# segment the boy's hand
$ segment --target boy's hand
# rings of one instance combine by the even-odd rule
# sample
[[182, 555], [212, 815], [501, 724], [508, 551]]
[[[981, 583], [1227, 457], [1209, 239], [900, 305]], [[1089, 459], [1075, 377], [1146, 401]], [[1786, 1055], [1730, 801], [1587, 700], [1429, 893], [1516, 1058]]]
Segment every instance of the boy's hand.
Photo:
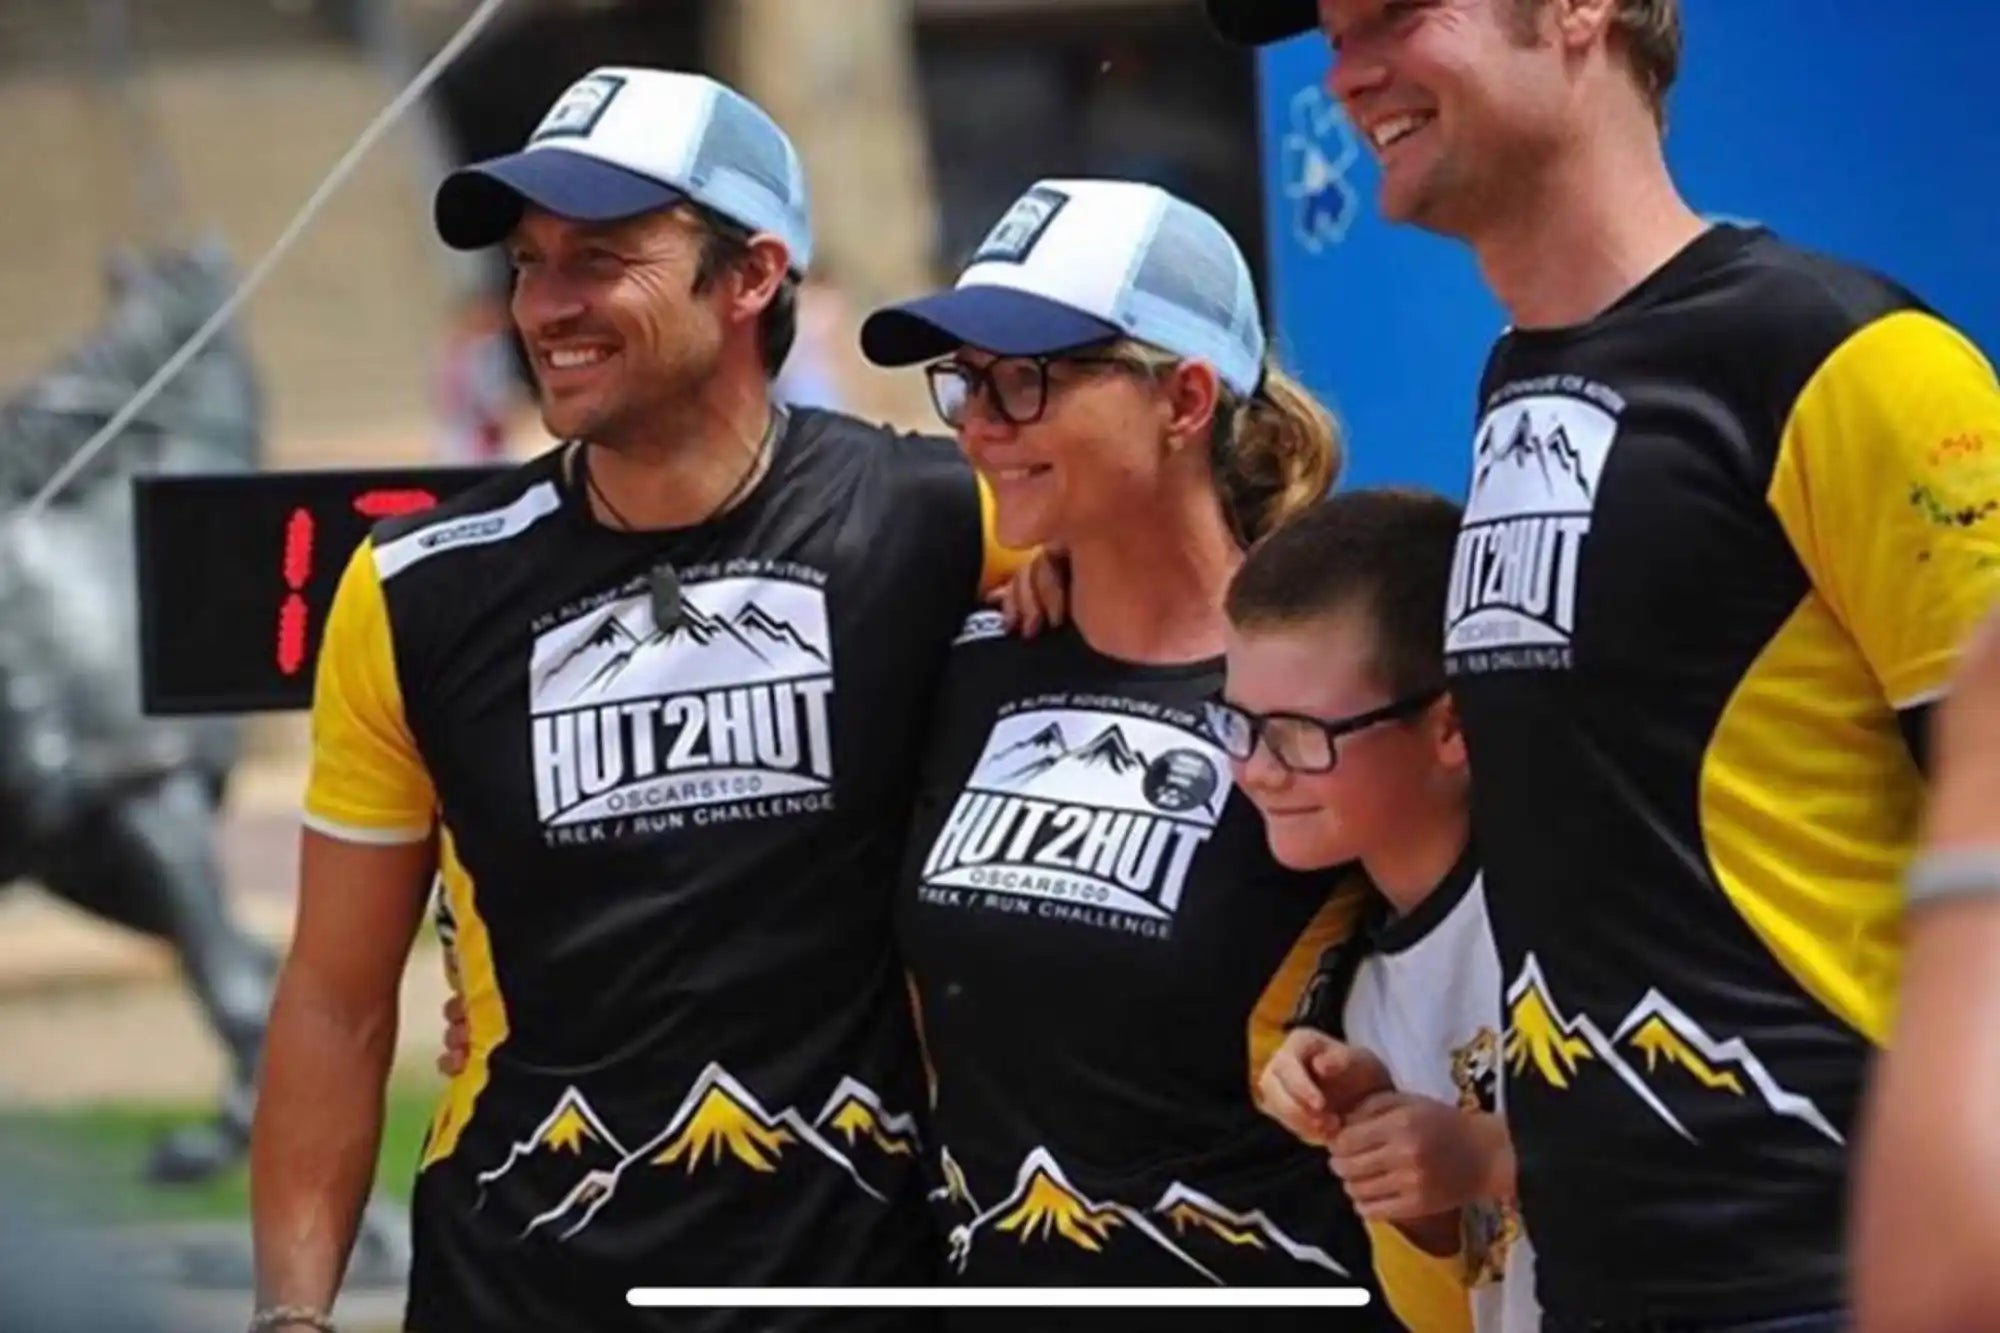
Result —
[[1267, 1064], [1259, 1080], [1257, 1101], [1260, 1109], [1302, 1141], [1321, 1147], [1330, 1146], [1340, 1131], [1343, 1118], [1368, 1096], [1394, 1088], [1387, 1069], [1373, 1052], [1343, 1043], [1324, 1033], [1307, 1028], [1295, 1028]]
[[988, 594], [987, 601], [999, 609], [1007, 629], [1023, 639], [1032, 639], [1044, 628], [1055, 629], [1066, 623], [1069, 569], [1066, 557], [1058, 550], [1043, 547], [1005, 583]]
[[1331, 1145], [1330, 1160], [1361, 1217], [1386, 1221], [1413, 1221], [1458, 1209], [1492, 1195], [1503, 1164], [1498, 1159], [1509, 1154], [1504, 1126], [1496, 1117], [1475, 1114], [1431, 1098], [1395, 1092], [1374, 1094], [1355, 1109]]
[[447, 1024], [444, 1036], [444, 1048], [436, 1062], [438, 1068], [443, 1074], [455, 1076], [465, 1067], [469, 1051], [469, 1029], [463, 1002], [456, 994], [445, 1001], [443, 1012]]

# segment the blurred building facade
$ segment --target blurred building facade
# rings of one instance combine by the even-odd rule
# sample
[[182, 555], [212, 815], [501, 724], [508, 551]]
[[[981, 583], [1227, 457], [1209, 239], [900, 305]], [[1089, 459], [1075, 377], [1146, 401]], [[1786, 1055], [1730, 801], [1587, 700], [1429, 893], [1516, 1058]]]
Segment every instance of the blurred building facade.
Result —
[[[270, 384], [272, 455], [280, 466], [329, 465], [437, 456], [440, 363], [505, 282], [491, 258], [452, 256], [432, 239], [428, 195], [439, 173], [459, 161], [516, 147], [568, 82], [598, 63], [655, 64], [712, 71], [764, 102], [797, 139], [814, 182], [820, 265], [800, 374], [819, 396], [906, 426], [930, 426], [917, 377], [872, 374], [852, 352], [852, 325], [872, 305], [946, 278], [1017, 192], [1039, 175], [1137, 175], [1185, 193], [1228, 222], [1262, 269], [1252, 62], [1208, 36], [1197, 0], [512, 0], [479, 42], [445, 73], [423, 110], [376, 146], [246, 308], [245, 327]], [[0, 386], [26, 377], [89, 327], [102, 308], [105, 257], [112, 246], [220, 233], [247, 270], [401, 83], [472, 13], [475, 0], [7, 0], [0, 8], [0, 177], [9, 180], [11, 243], [0, 249]]]

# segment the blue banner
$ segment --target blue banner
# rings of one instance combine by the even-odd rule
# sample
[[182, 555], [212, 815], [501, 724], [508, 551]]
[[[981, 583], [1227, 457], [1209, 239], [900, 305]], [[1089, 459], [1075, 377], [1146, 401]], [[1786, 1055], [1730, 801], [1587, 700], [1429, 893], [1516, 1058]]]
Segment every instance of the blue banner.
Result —
[[[1931, 1], [1894, 5], [1825, 0], [1686, 0], [1684, 69], [1669, 101], [1668, 157], [1690, 206], [1713, 216], [1761, 222], [1796, 242], [1861, 263], [1898, 279], [1975, 339], [1992, 359], [2000, 356], [2000, 102], [1988, 83], [2000, 39], [2000, 5]], [[1334, 408], [1349, 435], [1350, 457], [1342, 485], [1415, 484], [1463, 496], [1477, 380], [1488, 348], [1507, 322], [1464, 246], [1379, 218], [1374, 162], [1323, 87], [1329, 52], [1315, 33], [1260, 54], [1261, 140], [1273, 320], [1281, 359]]]

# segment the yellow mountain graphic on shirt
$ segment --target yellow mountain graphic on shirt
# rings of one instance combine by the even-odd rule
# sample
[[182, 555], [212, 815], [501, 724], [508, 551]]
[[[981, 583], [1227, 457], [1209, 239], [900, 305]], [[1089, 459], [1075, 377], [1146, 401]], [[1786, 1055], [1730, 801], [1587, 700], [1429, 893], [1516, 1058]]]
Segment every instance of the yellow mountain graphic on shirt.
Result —
[[1588, 1041], [1570, 1034], [1557, 1014], [1538, 971], [1530, 960], [1530, 973], [1517, 982], [1515, 992], [1509, 995], [1509, 1025], [1504, 1053], [1515, 1075], [1523, 1074], [1531, 1063], [1551, 1086], [1566, 1089], [1580, 1062], [1592, 1058]]
[[1251, 1248], [1345, 1276], [1348, 1271], [1322, 1248], [1296, 1240], [1260, 1209], [1241, 1211], [1226, 1206], [1208, 1194], [1176, 1180], [1152, 1207], [1151, 1214], [1172, 1223], [1176, 1235], [1189, 1239], [1190, 1249], [1198, 1253], [1204, 1236], [1219, 1241], [1231, 1248]]
[[[559, 1201], [532, 1217], [522, 1235], [545, 1231], [564, 1241], [590, 1226], [624, 1189], [631, 1190], [627, 1175], [645, 1179], [644, 1167], [682, 1167], [688, 1176], [742, 1168], [780, 1180], [817, 1169], [820, 1159], [836, 1168], [871, 1198], [886, 1204], [888, 1198], [859, 1174], [851, 1160], [791, 1106], [773, 1113], [718, 1063], [709, 1063], [663, 1129], [635, 1149], [625, 1150], [579, 1097], [580, 1129], [562, 1107], [545, 1120], [530, 1143], [515, 1146], [518, 1154], [539, 1145], [567, 1153], [571, 1143], [593, 1147], [599, 1140], [618, 1150], [610, 1165], [577, 1176]], [[724, 1179], [717, 1188], [731, 1188]]]
[[1191, 1229], [1205, 1230], [1232, 1246], [1266, 1249], [1264, 1239], [1253, 1231], [1232, 1226], [1226, 1221], [1191, 1201], [1183, 1200], [1170, 1208], [1163, 1214], [1174, 1226], [1176, 1234], [1184, 1235]]
[[850, 1150], [864, 1140], [888, 1156], [912, 1156], [920, 1146], [914, 1116], [889, 1112], [875, 1092], [854, 1078], [843, 1078], [815, 1121], [817, 1127], [841, 1134]]
[[1589, 1061], [1611, 1073], [1657, 1117], [1684, 1140], [1695, 1142], [1694, 1136], [1638, 1071], [1621, 1056], [1614, 1040], [1608, 1039], [1587, 1012], [1565, 1013], [1556, 1001], [1535, 954], [1529, 951], [1505, 994], [1508, 1024], [1503, 1050], [1513, 1077], [1524, 1081], [1532, 1069], [1549, 1088], [1567, 1091]]
[[1737, 1096], [1745, 1095], [1742, 1083], [1734, 1071], [1718, 1071], [1693, 1050], [1686, 1040], [1670, 1028], [1662, 1017], [1653, 1014], [1630, 1037], [1630, 1044], [1645, 1055], [1647, 1073], [1655, 1073], [1660, 1060], [1684, 1068], [1707, 1089], [1727, 1091]]
[[1016, 1233], [1022, 1242], [1058, 1235], [1089, 1251], [1099, 1251], [1112, 1230], [1124, 1223], [1114, 1208], [1088, 1204], [1047, 1170], [1036, 1170], [1032, 1175], [1026, 1196], [1014, 1210], [993, 1224], [998, 1231]]
[[652, 1165], [669, 1166], [684, 1162], [690, 1175], [706, 1160], [716, 1165], [731, 1157], [754, 1170], [767, 1173], [775, 1171], [785, 1144], [795, 1141], [786, 1129], [759, 1116], [719, 1083], [708, 1089], [682, 1131], [649, 1161]]
[[953, 1228], [949, 1238], [949, 1257], [960, 1273], [966, 1272], [980, 1236], [989, 1232], [1008, 1233], [1017, 1244], [1066, 1243], [1092, 1254], [1104, 1254], [1110, 1242], [1156, 1248], [1210, 1282], [1219, 1284], [1223, 1280], [1192, 1256], [1141, 1211], [1119, 1202], [1093, 1200], [1074, 1186], [1046, 1148], [1037, 1146], [1018, 1167], [1014, 1189], [1005, 1200], [979, 1213], [969, 1222]]
[[518, 1169], [533, 1169], [526, 1164], [547, 1154], [562, 1154], [609, 1166], [626, 1156], [628, 1151], [574, 1086], [565, 1089], [550, 1112], [525, 1138], [513, 1144], [505, 1159], [498, 1166], [480, 1173], [477, 1180], [482, 1191], [492, 1187]]
[[566, 1105], [560, 1108], [557, 1117], [541, 1135], [540, 1142], [551, 1150], [581, 1155], [586, 1142], [604, 1142], [578, 1105]]
[[1613, 1038], [1647, 1054], [1647, 1074], [1654, 1074], [1660, 1062], [1683, 1069], [1704, 1088], [1746, 1097], [1754, 1093], [1773, 1114], [1800, 1122], [1835, 1144], [1844, 1144], [1844, 1136], [1809, 1097], [1785, 1087], [1741, 1035], [1719, 1038], [1657, 989], [1650, 989], [1614, 1032]]

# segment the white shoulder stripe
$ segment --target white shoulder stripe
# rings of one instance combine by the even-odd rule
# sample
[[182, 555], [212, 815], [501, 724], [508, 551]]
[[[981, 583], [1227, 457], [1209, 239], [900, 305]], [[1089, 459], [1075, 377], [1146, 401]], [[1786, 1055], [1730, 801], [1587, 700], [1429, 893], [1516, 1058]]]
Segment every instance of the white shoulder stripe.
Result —
[[1918, 707], [1934, 705], [1946, 698], [1950, 691], [1949, 683], [1939, 685], [1931, 689], [1918, 692], [1903, 699], [1892, 701], [1892, 710], [1899, 713]]
[[426, 840], [431, 834], [431, 828], [370, 828], [345, 824], [323, 818], [308, 811], [301, 811], [301, 822], [306, 828], [338, 841], [367, 845], [382, 846], [408, 845]]
[[445, 550], [509, 540], [560, 508], [560, 497], [554, 484], [545, 480], [530, 488], [512, 503], [500, 509], [459, 516], [396, 538], [374, 550], [378, 576], [384, 582], [429, 556]]

